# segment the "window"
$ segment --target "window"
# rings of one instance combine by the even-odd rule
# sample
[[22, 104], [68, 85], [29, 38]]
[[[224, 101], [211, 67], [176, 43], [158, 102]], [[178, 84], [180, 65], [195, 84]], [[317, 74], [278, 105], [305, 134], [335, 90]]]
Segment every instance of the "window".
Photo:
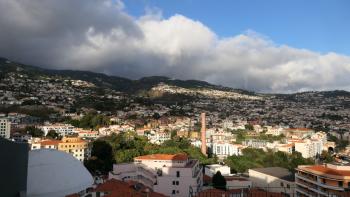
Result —
[[290, 189], [290, 185], [288, 184], [287, 183], [287, 188]]
[[284, 185], [282, 181], [280, 184], [281, 187], [284, 187]]
[[172, 194], [175, 194], [175, 190], [172, 190]]
[[338, 181], [338, 186], [341, 187], [343, 186], [343, 181]]
[[176, 171], [176, 177], [180, 177], [180, 171]]
[[173, 181], [172, 184], [175, 185], [175, 181]]
[[179, 181], [174, 182], [177, 184], [175, 185], [179, 185]]

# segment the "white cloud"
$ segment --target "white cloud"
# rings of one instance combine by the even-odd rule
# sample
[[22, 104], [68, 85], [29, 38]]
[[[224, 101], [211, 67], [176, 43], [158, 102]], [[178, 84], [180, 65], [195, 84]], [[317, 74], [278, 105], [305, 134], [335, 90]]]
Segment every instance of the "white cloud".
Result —
[[251, 30], [239, 35], [220, 39], [213, 31], [203, 24], [181, 15], [175, 15], [169, 18], [163, 18], [160, 10], [149, 9], [145, 16], [136, 19], [129, 15], [123, 10], [124, 5], [120, 0], [115, 3], [111, 1], [79, 0], [75, 1], [65, 0], [56, 1], [52, 0], [45, 1], [33, 0], [29, 2], [17, 0], [0, 0], [0, 25], [2, 29], [0, 33], [0, 55], [27, 63], [39, 65], [45, 67], [89, 70], [134, 78], [153, 75], [162, 75], [184, 79], [198, 79], [237, 88], [268, 92], [288, 92], [304, 90], [349, 89], [350, 79], [350, 57], [334, 53], [322, 54], [304, 49], [299, 49], [283, 45], [278, 45], [268, 38]]

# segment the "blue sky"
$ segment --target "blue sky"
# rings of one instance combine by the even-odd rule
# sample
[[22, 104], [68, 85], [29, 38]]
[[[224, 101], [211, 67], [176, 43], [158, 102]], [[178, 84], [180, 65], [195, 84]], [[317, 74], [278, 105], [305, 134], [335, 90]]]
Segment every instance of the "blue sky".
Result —
[[147, 8], [157, 8], [161, 10], [165, 19], [178, 13], [194, 20], [198, 20], [213, 30], [219, 37], [228, 37], [243, 33], [248, 30], [252, 30], [266, 36], [278, 44], [284, 44], [298, 48], [304, 48], [323, 53], [330, 52], [336, 52], [342, 54], [350, 55], [350, 1], [346, 0], [295, 0], [291, 1], [281, 0], [210, 0], [128, 0], [124, 2], [126, 11], [131, 15], [135, 17], [142, 16]]

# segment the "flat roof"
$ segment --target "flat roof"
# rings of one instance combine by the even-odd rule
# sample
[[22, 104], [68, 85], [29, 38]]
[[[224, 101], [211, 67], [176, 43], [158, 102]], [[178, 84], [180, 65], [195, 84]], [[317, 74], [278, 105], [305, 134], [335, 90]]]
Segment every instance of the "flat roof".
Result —
[[180, 161], [184, 161], [188, 160], [188, 156], [185, 154], [152, 154], [148, 155], [140, 156], [134, 158], [134, 160], [169, 160]]
[[250, 169], [264, 174], [265, 174], [282, 179], [287, 181], [294, 182], [295, 178], [294, 174], [292, 173], [287, 169], [280, 167], [268, 167], [266, 168], [258, 168]]
[[312, 166], [305, 166], [304, 168], [300, 168], [306, 170], [304, 169], [310, 170], [316, 172], [317, 172], [322, 175], [326, 175], [343, 176], [350, 176], [350, 171], [348, 170], [339, 170], [330, 168], [323, 165], [316, 165]]

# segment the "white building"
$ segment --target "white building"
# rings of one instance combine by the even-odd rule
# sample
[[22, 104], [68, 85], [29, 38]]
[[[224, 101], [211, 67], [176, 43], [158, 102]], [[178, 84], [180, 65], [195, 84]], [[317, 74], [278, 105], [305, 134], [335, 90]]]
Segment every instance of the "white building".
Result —
[[50, 125], [46, 125], [37, 127], [43, 131], [45, 135], [46, 136], [49, 131], [52, 130], [53, 130], [60, 135], [64, 136], [69, 134], [74, 133], [74, 126], [73, 126], [69, 124], [54, 124]]
[[113, 178], [119, 180], [131, 180], [139, 182], [151, 188], [156, 192], [161, 193], [167, 196], [176, 196], [180, 197], [189, 195], [190, 190], [190, 186], [196, 189], [195, 193], [201, 189], [203, 178], [202, 171], [200, 166], [198, 160], [189, 159], [186, 154], [155, 154], [151, 155], [140, 156], [135, 158], [133, 163], [121, 164], [116, 164], [113, 166], [113, 170], [109, 175], [109, 179]]
[[212, 143], [212, 153], [219, 157], [220, 158], [225, 158], [229, 156], [236, 155], [240, 155], [242, 154], [241, 149], [242, 149], [242, 145], [227, 143], [229, 142], [219, 142], [217, 143]]
[[226, 166], [218, 164], [213, 164], [211, 165], [206, 165], [205, 168], [205, 175], [210, 176], [208, 177], [213, 177], [215, 173], [216, 174], [219, 170], [220, 172], [223, 176], [227, 176], [230, 175], [230, 167], [228, 166]]
[[99, 135], [97, 131], [88, 130], [80, 129], [75, 129], [76, 134], [77, 133], [79, 138], [84, 138], [95, 139], [99, 137]]
[[0, 118], [0, 137], [6, 138], [8, 139], [10, 138], [11, 122], [6, 118]]
[[314, 157], [318, 154], [321, 154], [323, 149], [323, 144], [321, 140], [319, 140], [313, 139], [315, 140], [305, 139], [307, 140], [302, 140], [295, 142], [295, 151], [300, 152], [304, 158], [309, 158]]
[[147, 135], [147, 136], [151, 143], [156, 144], [160, 144], [165, 143], [163, 142], [171, 139], [171, 133], [169, 132], [159, 132], [151, 131], [151, 133]]
[[278, 167], [269, 167], [267, 168], [261, 168], [249, 169], [248, 174], [249, 172], [249, 178], [252, 182], [252, 187], [255, 188], [260, 188], [265, 190], [269, 192], [275, 192], [288, 195], [290, 196], [294, 196], [295, 189], [294, 176], [291, 172], [284, 168]]
[[281, 127], [274, 127], [268, 126], [270, 127], [266, 127], [267, 129], [266, 135], [269, 135], [278, 136], [282, 134], [283, 134], [283, 130], [285, 130]]

